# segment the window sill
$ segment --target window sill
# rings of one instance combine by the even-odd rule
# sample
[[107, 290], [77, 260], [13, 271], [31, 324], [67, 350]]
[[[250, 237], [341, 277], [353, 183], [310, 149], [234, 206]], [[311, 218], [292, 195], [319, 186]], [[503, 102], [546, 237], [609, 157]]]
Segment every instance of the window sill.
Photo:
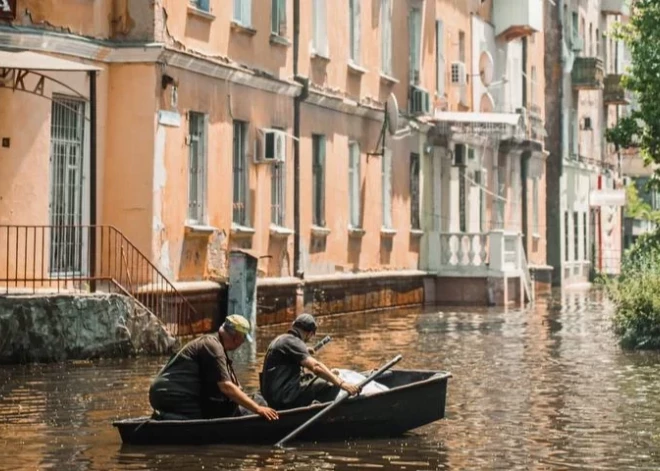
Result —
[[285, 238], [293, 234], [295, 232], [294, 231], [285, 227], [279, 226], [280, 225], [271, 224], [269, 229], [270, 231], [270, 235], [274, 237]]
[[231, 230], [231, 235], [241, 237], [241, 236], [246, 237], [252, 236], [255, 232], [254, 228], [244, 226], [234, 223], [232, 223]]
[[363, 75], [368, 72], [368, 70], [350, 61], [348, 63], [348, 71], [357, 75]]
[[393, 238], [397, 233], [397, 231], [396, 229], [388, 228], [381, 228], [380, 234], [381, 232], [381, 237], [389, 238]]
[[243, 25], [234, 20], [231, 23], [231, 29], [236, 32], [238, 33], [245, 34], [249, 36], [253, 36], [257, 34], [257, 30], [249, 26]]
[[321, 226], [313, 225], [311, 228], [311, 232], [313, 236], [320, 237], [326, 237], [330, 234], [331, 230], [325, 226]]
[[411, 229], [410, 231], [410, 235], [414, 237], [420, 237], [424, 235], [424, 231], [420, 229]]
[[204, 20], [211, 22], [215, 20], [217, 17], [208, 11], [202, 10], [191, 5], [188, 5], [187, 11], [188, 15], [197, 17]]
[[381, 82], [388, 83], [386, 84], [394, 85], [399, 84], [399, 80], [391, 76], [381, 72], [380, 77]]
[[539, 240], [541, 239], [541, 235], [538, 233], [532, 233], [532, 238], [535, 240]]
[[360, 237], [360, 238], [364, 236], [366, 232], [364, 229], [355, 227], [349, 227], [348, 232], [349, 236], [352, 237]]
[[314, 60], [327, 63], [331, 60], [329, 56], [315, 51], [313, 51], [311, 55], [311, 59]]
[[203, 224], [199, 224], [191, 222], [187, 222], [185, 225], [185, 234], [193, 236], [207, 236], [213, 233], [219, 229], [212, 226], [207, 225]]
[[274, 46], [284, 47], [288, 47], [291, 46], [291, 42], [286, 38], [282, 36], [271, 33], [269, 40], [270, 44]]

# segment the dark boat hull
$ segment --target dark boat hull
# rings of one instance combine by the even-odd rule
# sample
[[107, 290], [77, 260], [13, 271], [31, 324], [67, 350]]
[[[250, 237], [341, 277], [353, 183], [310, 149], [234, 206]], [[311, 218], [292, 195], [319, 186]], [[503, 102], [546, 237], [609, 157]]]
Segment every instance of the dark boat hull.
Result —
[[[345, 401], [298, 436], [297, 440], [323, 440], [398, 436], [408, 431], [444, 418], [448, 379], [452, 376], [447, 372], [395, 370], [387, 373], [378, 380], [392, 389], [367, 396], [362, 396]], [[210, 444], [238, 442], [243, 443], [274, 443], [326, 407], [328, 403], [280, 412], [279, 421], [269, 422], [255, 415], [234, 418], [182, 421], [158, 421], [145, 418], [130, 419], [113, 422], [125, 444]]]

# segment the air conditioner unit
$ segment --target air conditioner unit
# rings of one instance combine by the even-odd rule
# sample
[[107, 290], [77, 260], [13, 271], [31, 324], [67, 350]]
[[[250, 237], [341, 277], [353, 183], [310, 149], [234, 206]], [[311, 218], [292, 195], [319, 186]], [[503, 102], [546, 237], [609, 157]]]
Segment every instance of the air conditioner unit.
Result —
[[461, 62], [451, 62], [451, 83], [458, 85], [465, 85], [467, 82], [467, 76], [465, 63]]
[[426, 91], [419, 87], [415, 86], [411, 86], [409, 93], [409, 110], [411, 114], [415, 115], [426, 114], [430, 114], [430, 94]]
[[266, 129], [262, 129], [260, 147], [260, 151], [256, 153], [258, 162], [272, 163], [273, 162], [284, 162], [286, 158], [286, 135], [282, 130]]
[[453, 153], [452, 158], [452, 165], [456, 167], [464, 167], [467, 165], [466, 158], [466, 148], [465, 144], [455, 144]]

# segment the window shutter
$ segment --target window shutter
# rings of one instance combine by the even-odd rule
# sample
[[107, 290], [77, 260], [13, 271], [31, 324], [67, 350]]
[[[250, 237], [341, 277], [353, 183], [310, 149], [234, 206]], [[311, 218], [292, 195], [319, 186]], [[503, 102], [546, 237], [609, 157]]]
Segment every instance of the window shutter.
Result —
[[440, 96], [444, 95], [445, 91], [445, 69], [444, 44], [444, 23], [440, 20], [436, 20], [436, 93]]
[[355, 27], [354, 46], [354, 55], [355, 61], [358, 65], [361, 61], [361, 10], [360, 6], [361, 2], [360, 0], [353, 0], [354, 6], [354, 21]]
[[251, 18], [252, 18], [251, 11], [251, 6], [252, 0], [242, 0], [243, 12], [242, 18], [243, 20], [243, 24], [246, 26], [250, 26], [252, 25]]
[[242, 11], [242, 3], [244, 3], [240, 0], [234, 0], [234, 4], [233, 19], [239, 23], [243, 24]]
[[382, 55], [381, 59], [382, 63], [381, 67], [383, 72], [389, 75], [393, 74], [392, 67], [392, 0], [382, 0], [381, 11], [381, 25], [382, 23], [381, 31], [382, 37], [381, 39]]

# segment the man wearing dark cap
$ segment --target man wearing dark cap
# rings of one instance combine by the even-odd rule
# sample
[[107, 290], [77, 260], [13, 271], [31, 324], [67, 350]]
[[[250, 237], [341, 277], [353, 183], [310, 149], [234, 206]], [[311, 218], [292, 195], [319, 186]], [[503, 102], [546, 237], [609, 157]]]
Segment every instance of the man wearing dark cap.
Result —
[[[358, 386], [347, 383], [332, 373], [328, 367], [314, 358], [305, 343], [315, 335], [317, 327], [314, 317], [309, 314], [301, 314], [293, 322], [290, 330], [272, 341], [267, 351], [261, 376], [261, 393], [271, 407], [280, 410], [306, 406], [310, 404], [315, 400], [322, 402], [333, 400], [341, 388], [351, 395], [360, 393]], [[314, 376], [306, 378], [301, 375], [303, 367], [312, 372]]]

